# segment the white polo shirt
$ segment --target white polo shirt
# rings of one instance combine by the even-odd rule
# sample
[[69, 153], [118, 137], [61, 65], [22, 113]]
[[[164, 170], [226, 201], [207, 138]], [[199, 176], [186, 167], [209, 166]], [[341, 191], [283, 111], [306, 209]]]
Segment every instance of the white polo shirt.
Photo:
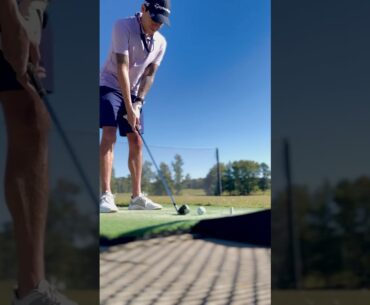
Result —
[[[17, 0], [18, 7], [21, 14], [25, 19], [31, 21], [27, 23], [28, 30], [39, 43], [41, 39], [41, 31], [39, 30], [42, 25], [42, 19], [44, 10], [45, 11], [48, 4], [49, 0]], [[0, 32], [0, 50], [2, 49], [1, 34]]]
[[136, 95], [140, 85], [141, 77], [145, 69], [149, 64], [153, 63], [159, 66], [164, 56], [167, 44], [165, 38], [158, 31], [153, 35], [154, 45], [153, 51], [148, 53], [141, 39], [140, 25], [136, 16], [118, 20], [114, 26], [111, 45], [107, 60], [105, 62], [100, 75], [100, 85], [109, 87], [120, 90], [120, 87], [117, 74], [117, 68], [116, 53], [130, 56], [129, 57], [129, 74], [131, 94]]

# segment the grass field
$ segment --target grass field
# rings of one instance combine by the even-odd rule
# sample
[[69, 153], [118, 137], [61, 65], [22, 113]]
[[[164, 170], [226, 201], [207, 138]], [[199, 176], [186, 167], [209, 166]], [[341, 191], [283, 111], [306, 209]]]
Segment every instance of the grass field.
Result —
[[298, 305], [296, 304], [310, 305], [366, 305], [370, 304], [370, 290], [304, 290], [300, 291], [286, 290], [272, 290], [272, 303], [275, 305]]
[[[213, 196], [202, 196], [192, 195], [176, 196], [175, 198], [177, 205], [188, 204], [192, 212], [185, 216], [177, 215], [171, 202], [168, 196], [151, 196], [152, 200], [160, 203], [165, 207], [161, 210], [157, 211], [129, 211], [127, 208], [130, 198], [129, 194], [118, 194], [116, 197], [116, 202], [120, 209], [119, 213], [105, 214], [100, 214], [100, 235], [109, 239], [121, 237], [133, 237], [137, 238], [179, 231], [187, 231], [193, 226], [201, 220], [205, 219], [230, 216], [230, 208], [233, 207], [234, 215], [249, 213], [263, 209], [270, 208], [270, 195], [238, 196], [223, 196], [219, 197]], [[204, 206], [208, 212], [204, 215], [198, 215], [196, 211], [199, 206]]]
[[[92, 291], [94, 290], [69, 290], [63, 293], [71, 299], [75, 301], [80, 305], [92, 305], [99, 304], [99, 290]], [[0, 294], [1, 304], [11, 304], [12, 294], [14, 286], [15, 280], [0, 280]]]
[[[188, 194], [179, 196], [174, 196], [175, 201], [179, 205], [186, 204], [190, 205], [205, 206], [205, 207], [210, 206], [235, 207], [233, 208], [270, 208], [271, 204], [271, 197], [269, 193], [264, 194], [260, 193], [255, 195], [245, 196], [218, 196], [192, 195]], [[115, 200], [118, 206], [127, 207], [130, 201], [130, 194], [116, 194]], [[167, 196], [149, 196], [154, 201], [163, 204], [171, 204], [171, 199]], [[192, 190], [196, 193], [202, 192], [200, 190]]]

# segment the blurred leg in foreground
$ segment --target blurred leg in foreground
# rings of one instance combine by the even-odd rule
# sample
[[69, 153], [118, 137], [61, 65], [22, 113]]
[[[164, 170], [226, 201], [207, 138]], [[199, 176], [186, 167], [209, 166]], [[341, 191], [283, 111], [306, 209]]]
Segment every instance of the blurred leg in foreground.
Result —
[[46, 7], [47, 0], [25, 1], [17, 2], [13, 0], [3, 0], [0, 5], [0, 103], [4, 111], [7, 139], [7, 154], [5, 176], [5, 198], [12, 217], [17, 249], [18, 279], [18, 288], [14, 295], [12, 305], [50, 304], [71, 305], [75, 304], [59, 293], [45, 280], [44, 246], [49, 192], [48, 179], [48, 135], [50, 124], [50, 119], [45, 105], [29, 82], [26, 71], [27, 63], [31, 61], [40, 77], [45, 76], [45, 71], [39, 67], [40, 54], [39, 47], [43, 22], [43, 13]]

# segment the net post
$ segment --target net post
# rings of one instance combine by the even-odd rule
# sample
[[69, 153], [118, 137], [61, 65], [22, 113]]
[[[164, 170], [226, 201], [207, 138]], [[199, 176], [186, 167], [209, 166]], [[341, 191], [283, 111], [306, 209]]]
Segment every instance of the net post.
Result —
[[222, 195], [222, 189], [221, 172], [219, 158], [219, 151], [217, 147], [216, 150], [216, 154], [217, 170], [217, 195], [220, 196]]
[[300, 247], [299, 234], [297, 226], [296, 218], [293, 205], [293, 190], [291, 168], [291, 153], [289, 141], [285, 138], [283, 141], [284, 148], [284, 157], [285, 173], [287, 184], [286, 190], [287, 194], [288, 231], [290, 244], [290, 252], [292, 256], [293, 284], [296, 289], [302, 289], [302, 273], [301, 258]]

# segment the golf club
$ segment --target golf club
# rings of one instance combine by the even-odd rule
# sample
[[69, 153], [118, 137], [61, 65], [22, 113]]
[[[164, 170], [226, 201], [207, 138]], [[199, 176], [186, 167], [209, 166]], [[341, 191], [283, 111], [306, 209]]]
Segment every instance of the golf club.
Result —
[[27, 71], [31, 81], [31, 83], [34, 87], [42, 100], [47, 109], [52, 120], [72, 160], [74, 165], [78, 172], [86, 188], [88, 193], [97, 209], [99, 205], [97, 200], [97, 196], [87, 178], [86, 174], [81, 166], [76, 154], [73, 148], [62, 127], [60, 122], [49, 101], [47, 95], [46, 91], [38, 77], [35, 72], [32, 64], [28, 64]]
[[140, 136], [144, 144], [153, 163], [157, 171], [159, 177], [165, 189], [167, 194], [170, 198], [173, 205], [174, 205], [176, 212], [180, 215], [184, 215], [189, 214], [190, 210], [189, 206], [185, 204], [180, 206], [178, 209], [177, 204], [176, 204], [171, 191], [167, 184], [166, 180], [163, 176], [161, 171], [157, 165], [152, 154], [151, 153], [149, 148], [140, 131], [136, 126], [136, 130]]

